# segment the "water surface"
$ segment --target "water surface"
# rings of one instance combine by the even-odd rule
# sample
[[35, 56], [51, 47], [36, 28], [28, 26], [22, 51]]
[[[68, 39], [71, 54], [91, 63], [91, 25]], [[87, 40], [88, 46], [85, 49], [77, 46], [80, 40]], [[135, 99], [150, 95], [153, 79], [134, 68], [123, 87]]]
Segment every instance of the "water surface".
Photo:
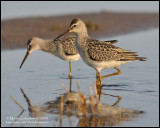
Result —
[[[99, 40], [105, 40], [116, 39], [120, 41], [115, 45], [127, 50], [131, 50], [137, 52], [140, 56], [148, 58], [147, 61], [139, 62], [139, 61], [126, 64], [119, 67], [123, 73], [119, 75], [103, 79], [102, 82], [104, 86], [102, 92], [114, 95], [118, 95], [122, 97], [122, 99], [119, 103], [118, 106], [129, 109], [136, 110], [140, 110], [146, 112], [140, 115], [136, 118], [128, 121], [123, 121], [115, 126], [159, 126], [159, 58], [159, 29], [152, 29], [154, 30], [145, 31], [129, 34], [114, 37], [110, 38], [102, 38]], [[1, 108], [2, 112], [1, 117], [2, 126], [11, 126], [5, 122], [9, 121], [9, 117], [17, 117], [22, 110], [11, 100], [10, 96], [12, 96], [26, 109], [20, 117], [31, 117], [28, 110], [28, 106], [20, 90], [21, 87], [25, 92], [33, 104], [37, 105], [41, 105], [48, 101], [56, 100], [57, 97], [66, 92], [61, 85], [63, 82], [68, 90], [70, 86], [70, 80], [68, 79], [69, 67], [68, 62], [62, 60], [50, 54], [45, 53], [41, 51], [37, 51], [32, 53], [28, 58], [21, 69], [18, 69], [24, 56], [26, 52], [26, 48], [21, 50], [10, 50], [1, 52], [1, 70], [1, 81], [2, 79], [1, 85], [2, 93]], [[81, 90], [86, 96], [90, 96], [89, 85], [93, 85], [96, 80], [95, 75], [96, 75], [96, 71], [90, 67], [85, 64], [81, 59], [72, 63], [73, 80], [72, 81], [72, 91], [77, 91], [77, 80], [79, 81]], [[45, 116], [49, 118], [47, 124], [40, 124], [40, 126], [59, 126], [58, 115], [54, 114], [46, 114]], [[109, 96], [102, 95], [101, 102], [107, 104], [113, 104], [117, 99]], [[112, 69], [103, 70], [101, 75], [109, 74], [115, 72], [115, 70], [111, 68]], [[68, 119], [65, 115], [63, 118], [63, 126], [70, 126]], [[74, 117], [71, 117], [72, 122], [72, 126], [77, 126], [78, 122], [78, 118]], [[18, 124], [18, 123], [13, 126], [37, 126], [34, 124]]]

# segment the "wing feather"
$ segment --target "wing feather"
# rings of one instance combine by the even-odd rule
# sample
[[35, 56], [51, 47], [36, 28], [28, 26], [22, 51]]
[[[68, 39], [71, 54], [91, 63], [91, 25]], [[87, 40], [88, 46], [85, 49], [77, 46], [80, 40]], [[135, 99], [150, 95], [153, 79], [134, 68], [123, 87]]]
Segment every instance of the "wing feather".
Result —
[[90, 57], [92, 60], [101, 61], [108, 61], [112, 60], [117, 61], [131, 61], [138, 60], [141, 58], [137, 57], [138, 56], [136, 52], [132, 52], [128, 50], [125, 50], [121, 48], [115, 46], [110, 43], [105, 42], [101, 41], [99, 41], [92, 39], [88, 39], [87, 41], [89, 46], [88, 49], [88, 53]]

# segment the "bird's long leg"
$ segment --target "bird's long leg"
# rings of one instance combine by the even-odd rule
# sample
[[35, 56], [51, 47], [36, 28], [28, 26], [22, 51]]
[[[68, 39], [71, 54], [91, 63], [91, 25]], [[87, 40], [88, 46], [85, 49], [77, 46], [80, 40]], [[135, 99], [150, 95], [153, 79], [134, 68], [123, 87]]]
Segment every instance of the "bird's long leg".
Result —
[[103, 76], [100, 76], [100, 80], [103, 78], [111, 76], [117, 75], [121, 74], [121, 70], [116, 67], [113, 67], [119, 72], [115, 72], [115, 73]]
[[99, 101], [101, 99], [102, 91], [102, 86], [99, 86], [98, 89]]
[[96, 77], [98, 80], [99, 73], [97, 70]]
[[70, 78], [70, 88], [69, 92], [72, 92], [72, 78]]
[[97, 70], [96, 77], [96, 84], [98, 87], [99, 83], [99, 72]]
[[[101, 98], [101, 94], [103, 94], [102, 91], [102, 78], [103, 78], [107, 77], [121, 74], [121, 70], [116, 67], [114, 67], [118, 72], [113, 73], [108, 75], [102, 76], [100, 76], [100, 72], [97, 72], [96, 76], [97, 74], [97, 79], [96, 83], [99, 97], [99, 101]], [[117, 96], [115, 96], [113, 97], [118, 97], [118, 101], [113, 105], [115, 105], [120, 101], [121, 97]], [[111, 95], [110, 94], [110, 96], [111, 96]], [[113, 96], [113, 95], [112, 94], [112, 96]]]
[[96, 79], [96, 84], [97, 86], [101, 86], [102, 82], [101, 84], [100, 77], [100, 72], [97, 71], [96, 75], [97, 81]]
[[97, 92], [99, 96], [99, 101], [101, 97], [102, 87], [102, 83], [100, 77], [100, 72], [97, 71], [96, 76], [97, 80], [96, 81]]
[[70, 69], [69, 78], [72, 78], [72, 72], [71, 65], [71, 61], [69, 61], [69, 67]]
[[101, 75], [100, 77], [100, 72], [97, 71], [96, 76], [97, 79], [96, 84], [98, 86], [102, 86]]

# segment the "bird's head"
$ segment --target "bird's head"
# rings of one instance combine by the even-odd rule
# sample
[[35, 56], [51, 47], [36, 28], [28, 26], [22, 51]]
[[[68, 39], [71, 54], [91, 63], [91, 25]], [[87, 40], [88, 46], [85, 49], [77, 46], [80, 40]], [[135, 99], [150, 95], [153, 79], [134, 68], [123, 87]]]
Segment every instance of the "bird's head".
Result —
[[41, 39], [36, 37], [32, 37], [34, 38], [29, 39], [27, 43], [27, 51], [25, 56], [20, 66], [20, 68], [21, 68], [23, 64], [31, 52], [32, 52], [36, 50], [40, 49], [39, 43]]
[[68, 33], [74, 32], [75, 33], [83, 32], [87, 32], [87, 29], [85, 24], [80, 18], [76, 18], [72, 20], [70, 25], [68, 29], [66, 30], [68, 31], [66, 31], [60, 35], [55, 39], [57, 39], [67, 34]]

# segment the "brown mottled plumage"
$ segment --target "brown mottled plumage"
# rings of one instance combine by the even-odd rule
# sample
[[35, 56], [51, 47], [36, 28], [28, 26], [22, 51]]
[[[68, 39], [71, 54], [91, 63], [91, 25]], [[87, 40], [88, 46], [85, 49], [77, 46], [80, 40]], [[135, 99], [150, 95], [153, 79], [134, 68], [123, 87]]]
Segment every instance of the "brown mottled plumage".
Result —
[[[142, 61], [146, 59], [146, 57], [136, 57], [138, 56], [136, 52], [132, 52], [128, 50], [125, 50], [116, 46], [112, 45], [113, 44], [118, 41], [107, 43], [103, 41], [99, 41], [94, 39], [89, 36], [88, 35], [87, 28], [85, 24], [80, 18], [75, 18], [77, 19], [73, 19], [68, 30], [57, 37], [58, 38], [59, 38], [70, 32], [71, 32], [75, 33], [76, 37], [75, 42], [74, 42], [78, 52], [85, 63], [90, 66], [94, 68], [97, 72], [97, 81], [99, 80], [101, 84], [101, 78], [120, 74], [121, 72], [117, 67], [123, 64], [134, 61], [138, 60]], [[100, 70], [110, 68], [113, 67], [119, 72], [104, 76], [101, 77], [100, 74]]]
[[[57, 43], [61, 42], [63, 49], [62, 51], [67, 55], [74, 55], [78, 54], [78, 52], [76, 48], [74, 43], [75, 39], [75, 36], [63, 36], [63, 37], [55, 39], [54, 42], [54, 43], [58, 44]], [[111, 40], [107, 41], [103, 41], [103, 44], [105, 42], [107, 44], [113, 44], [119, 42], [116, 40]], [[96, 43], [96, 40], [95, 41]]]
[[73, 36], [66, 36], [59, 38], [53, 41], [56, 43], [62, 42], [61, 43], [63, 48], [63, 52], [67, 55], [74, 55], [78, 54], [78, 51], [77, 51], [74, 43], [75, 39], [75, 37]]
[[74, 36], [65, 36], [63, 37], [55, 40], [51, 39], [45, 39], [34, 37], [28, 40], [27, 45], [27, 52], [20, 66], [20, 69], [30, 53], [36, 50], [41, 50], [47, 52], [56, 56], [64, 60], [69, 61], [70, 72], [69, 76], [71, 79], [72, 75], [71, 66], [71, 61], [77, 60], [80, 59], [80, 55], [78, 53], [74, 44], [75, 38]]
[[[69, 61], [70, 69], [70, 77], [72, 76], [71, 69], [71, 61], [74, 61], [80, 59], [80, 56], [76, 48], [74, 43], [75, 39], [75, 36], [64, 36], [62, 37], [54, 40], [50, 39], [43, 39], [35, 37], [32, 38], [28, 40], [27, 45], [27, 51], [26, 55], [23, 60], [20, 66], [20, 68], [21, 68], [24, 62], [30, 53], [36, 50], [41, 50], [52, 54], [64, 60]], [[109, 44], [113, 43], [115, 43], [118, 41], [114, 40], [110, 40], [112, 41], [107, 41], [105, 42]]]
[[[119, 61], [125, 61], [123, 60], [128, 61], [138, 60], [141, 58], [137, 57], [137, 56], [136, 52], [131, 52], [127, 50], [122, 49], [113, 45], [109, 44], [105, 42], [101, 42], [93, 39], [90, 39], [86, 40], [86, 41], [88, 45], [88, 50], [87, 50], [89, 55], [91, 59], [98, 61], [112, 61], [110, 60]], [[142, 57], [141, 59], [143, 59]]]

